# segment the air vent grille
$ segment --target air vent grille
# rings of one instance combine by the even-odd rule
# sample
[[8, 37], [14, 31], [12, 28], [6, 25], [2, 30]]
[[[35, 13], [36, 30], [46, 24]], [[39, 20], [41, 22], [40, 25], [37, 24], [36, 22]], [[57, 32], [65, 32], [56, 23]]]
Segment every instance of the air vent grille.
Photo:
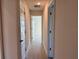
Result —
[[34, 5], [35, 8], [40, 8], [40, 5]]

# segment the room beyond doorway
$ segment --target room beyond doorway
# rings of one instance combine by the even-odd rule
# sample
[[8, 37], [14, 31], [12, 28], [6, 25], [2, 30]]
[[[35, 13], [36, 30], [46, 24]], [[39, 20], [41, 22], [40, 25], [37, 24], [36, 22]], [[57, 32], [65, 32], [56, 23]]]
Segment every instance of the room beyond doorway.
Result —
[[31, 29], [32, 37], [32, 41], [37, 41], [37, 43], [41, 43], [42, 39], [42, 16], [32, 16], [31, 21], [31, 25], [32, 31]]

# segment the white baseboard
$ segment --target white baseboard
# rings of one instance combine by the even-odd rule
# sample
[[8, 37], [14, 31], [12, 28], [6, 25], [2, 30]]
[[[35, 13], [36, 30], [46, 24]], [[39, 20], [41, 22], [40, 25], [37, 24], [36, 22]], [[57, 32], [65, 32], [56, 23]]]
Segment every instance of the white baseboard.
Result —
[[47, 49], [44, 45], [43, 43], [43, 45], [44, 49], [47, 56], [48, 56]]

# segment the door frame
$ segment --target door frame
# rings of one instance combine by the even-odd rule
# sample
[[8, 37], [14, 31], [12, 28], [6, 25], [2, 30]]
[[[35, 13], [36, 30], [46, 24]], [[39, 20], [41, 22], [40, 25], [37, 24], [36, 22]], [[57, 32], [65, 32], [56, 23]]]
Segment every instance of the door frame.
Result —
[[4, 59], [5, 58], [4, 55], [4, 50], [3, 37], [3, 30], [2, 17], [2, 8], [1, 10], [2, 6], [1, 4], [3, 4], [1, 2], [3, 1], [0, 0], [0, 32], [1, 36], [0, 41], [1, 48], [0, 46], [1, 54], [1, 58]]

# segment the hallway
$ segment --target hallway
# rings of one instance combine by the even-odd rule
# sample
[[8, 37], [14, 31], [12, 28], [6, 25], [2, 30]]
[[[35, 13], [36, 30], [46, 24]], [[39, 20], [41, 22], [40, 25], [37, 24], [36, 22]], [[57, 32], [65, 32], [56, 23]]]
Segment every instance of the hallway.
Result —
[[[77, 49], [78, 48], [77, 45], [77, 28], [77, 0], [0, 0], [0, 59], [78, 59], [77, 56], [78, 55], [77, 52], [78, 52]], [[33, 41], [32, 32], [32, 16], [36, 17], [38, 16], [42, 16], [42, 20], [41, 18], [42, 24], [41, 22], [42, 27], [40, 28], [43, 30], [39, 30], [40, 26], [40, 25], [35, 24], [35, 28], [36, 28], [34, 32], [39, 32], [35, 34], [35, 38], [36, 37]], [[41, 34], [41, 42], [39, 39], [40, 34]], [[43, 33], [39, 33], [40, 32], [41, 32]]]
[[43, 45], [37, 40], [36, 40], [32, 41], [32, 43], [30, 45], [29, 50], [28, 50], [26, 59], [47, 59], [47, 55], [46, 55]]

